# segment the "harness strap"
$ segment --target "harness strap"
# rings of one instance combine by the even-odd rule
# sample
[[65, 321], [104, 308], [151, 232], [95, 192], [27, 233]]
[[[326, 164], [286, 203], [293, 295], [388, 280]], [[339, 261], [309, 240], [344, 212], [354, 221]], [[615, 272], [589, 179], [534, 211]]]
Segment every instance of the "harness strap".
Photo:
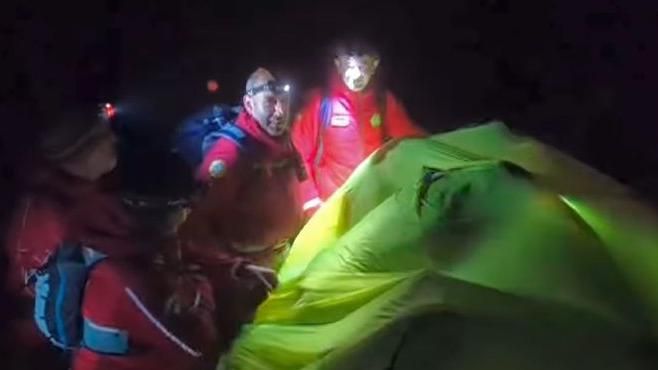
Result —
[[246, 133], [238, 127], [234, 125], [231, 125], [224, 128], [217, 133], [217, 138], [224, 138], [231, 141], [238, 146], [238, 148], [242, 150], [244, 148], [245, 140], [247, 137]]
[[321, 101], [320, 106], [320, 126], [318, 130], [318, 135], [316, 139], [317, 146], [316, 147], [316, 155], [314, 161], [314, 167], [317, 167], [320, 163], [323, 155], [324, 149], [324, 145], [323, 141], [324, 131], [330, 123], [332, 112], [332, 99], [328, 96], [324, 96]]

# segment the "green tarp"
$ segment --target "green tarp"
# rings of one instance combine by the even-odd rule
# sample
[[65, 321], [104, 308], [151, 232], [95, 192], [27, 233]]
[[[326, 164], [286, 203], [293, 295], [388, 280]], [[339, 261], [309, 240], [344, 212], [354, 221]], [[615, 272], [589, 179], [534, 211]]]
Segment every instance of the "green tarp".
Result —
[[500, 122], [421, 139], [405, 140], [383, 147], [360, 166], [346, 184], [323, 206], [299, 235], [280, 271], [280, 286], [260, 308], [255, 323], [247, 327], [220, 367], [240, 370], [283, 369], [646, 369], [658, 367], [651, 355], [658, 326], [658, 224], [654, 212], [641, 204], [621, 185], [574, 160], [531, 139], [514, 136]]

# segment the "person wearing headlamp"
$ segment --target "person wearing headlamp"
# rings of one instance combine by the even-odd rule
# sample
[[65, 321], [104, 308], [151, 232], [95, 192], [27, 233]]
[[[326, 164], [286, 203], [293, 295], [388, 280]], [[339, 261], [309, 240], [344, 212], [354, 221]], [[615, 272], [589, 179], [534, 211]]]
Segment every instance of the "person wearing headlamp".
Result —
[[243, 100], [243, 108], [234, 124], [224, 131], [204, 156], [202, 163], [197, 169], [196, 177], [208, 187], [205, 197], [193, 211], [182, 230], [183, 237], [198, 241], [197, 245], [219, 245], [224, 251], [228, 250], [265, 265], [270, 265], [273, 250], [296, 232], [300, 226], [302, 217], [299, 207], [298, 184], [304, 177], [303, 165], [289, 138], [289, 87], [278, 82], [268, 70], [260, 68], [251, 74], [246, 84]]
[[309, 216], [339, 187], [344, 183], [354, 170], [364, 159], [390, 139], [425, 136], [425, 132], [412, 121], [399, 101], [392, 93], [379, 86], [375, 79], [380, 60], [378, 52], [368, 45], [359, 41], [342, 44], [336, 48], [334, 63], [335, 68], [327, 88], [312, 90], [307, 104], [293, 124], [292, 139], [304, 162], [309, 178], [302, 186], [303, 210]]
[[[72, 227], [76, 222], [71, 212], [81, 204], [94, 203], [90, 200], [107, 193], [106, 185], [107, 175], [114, 171], [117, 161], [116, 139], [108, 123], [94, 106], [70, 107], [39, 133], [36, 146], [37, 163], [29, 168], [25, 182], [25, 190], [19, 199], [18, 205], [11, 214], [5, 238], [4, 249], [9, 263], [5, 287], [16, 302], [12, 308], [16, 311], [5, 332], [6, 338], [13, 338], [17, 349], [14, 354], [22, 369], [42, 368], [48, 366], [53, 369], [66, 368], [66, 364], [60, 362], [61, 358], [38, 331], [33, 319], [34, 289], [32, 278], [64, 239], [70, 236]], [[97, 203], [97, 212], [103, 212]]]

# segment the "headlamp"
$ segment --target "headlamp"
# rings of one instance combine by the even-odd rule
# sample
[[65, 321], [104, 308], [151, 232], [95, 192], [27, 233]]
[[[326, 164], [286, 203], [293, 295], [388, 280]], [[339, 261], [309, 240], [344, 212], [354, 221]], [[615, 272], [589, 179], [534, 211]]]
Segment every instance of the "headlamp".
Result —
[[253, 96], [261, 92], [271, 92], [275, 94], [284, 94], [289, 93], [291, 88], [289, 84], [284, 84], [274, 81], [268, 81], [267, 83], [254, 87], [246, 91], [248, 95]]
[[116, 109], [112, 104], [108, 102], [109, 103], [104, 103], [99, 105], [100, 111], [99, 115], [102, 119], [106, 121], [111, 121], [116, 115]]

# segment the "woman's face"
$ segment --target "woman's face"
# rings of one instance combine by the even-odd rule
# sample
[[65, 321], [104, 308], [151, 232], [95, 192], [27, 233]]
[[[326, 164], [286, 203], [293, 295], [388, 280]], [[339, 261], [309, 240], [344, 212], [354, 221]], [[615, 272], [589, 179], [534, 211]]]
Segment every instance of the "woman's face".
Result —
[[97, 140], [89, 150], [61, 164], [61, 166], [65, 171], [75, 176], [91, 181], [95, 181], [104, 175], [110, 172], [116, 167], [118, 157], [116, 145], [116, 138], [110, 130]]

